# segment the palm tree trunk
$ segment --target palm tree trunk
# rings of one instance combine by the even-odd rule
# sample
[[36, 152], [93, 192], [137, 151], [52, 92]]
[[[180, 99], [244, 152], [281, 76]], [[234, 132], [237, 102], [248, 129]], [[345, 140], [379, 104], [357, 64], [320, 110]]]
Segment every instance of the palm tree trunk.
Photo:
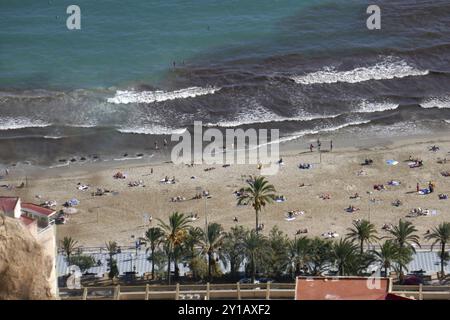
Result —
[[171, 263], [171, 256], [169, 253], [168, 258], [168, 264], [167, 271], [168, 285], [172, 284], [171, 283], [171, 278], [170, 280], [171, 274], [170, 275]]
[[256, 276], [255, 273], [256, 273], [255, 266], [255, 261], [254, 254], [252, 254], [251, 259], [251, 270], [252, 276], [251, 274], [252, 282], [253, 284], [255, 281]]
[[208, 252], [208, 276], [210, 283], [212, 280], [211, 264], [211, 259], [212, 253], [210, 252]]
[[151, 251], [152, 268], [152, 280], [154, 280], [154, 248], [152, 248]]
[[175, 279], [178, 280], [179, 278], [179, 270], [177, 260], [177, 258], [174, 254], [174, 265]]
[[255, 210], [256, 216], [255, 214], [256, 218], [256, 227], [255, 231], [256, 229], [256, 234], [260, 233], [259, 232], [258, 228], [259, 226], [259, 211], [257, 210]]
[[445, 251], [445, 244], [443, 241], [441, 244], [441, 262], [440, 260], [441, 266], [441, 278], [444, 279], [444, 263], [445, 259], [444, 261]]
[[231, 259], [230, 261], [230, 265], [231, 273], [233, 278], [237, 276], [236, 275], [235, 264], [234, 259]]

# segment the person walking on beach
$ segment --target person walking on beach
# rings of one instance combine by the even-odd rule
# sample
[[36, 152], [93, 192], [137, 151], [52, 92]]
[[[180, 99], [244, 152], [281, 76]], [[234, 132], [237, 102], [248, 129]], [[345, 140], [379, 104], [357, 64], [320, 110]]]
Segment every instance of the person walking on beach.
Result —
[[164, 138], [163, 142], [165, 149], [167, 147], [168, 143], [166, 139], [167, 138]]
[[417, 183], [416, 188], [417, 192], [421, 191], [420, 190], [420, 186], [419, 183]]
[[310, 152], [313, 152], [313, 149], [314, 147], [312, 143], [310, 145]]
[[318, 151], [320, 152], [321, 147], [321, 143], [319, 137], [317, 140]]
[[155, 150], [158, 150], [159, 149], [157, 141], [156, 140], [154, 144], [155, 146]]
[[330, 152], [332, 152], [333, 148], [333, 142], [331, 139], [330, 144]]

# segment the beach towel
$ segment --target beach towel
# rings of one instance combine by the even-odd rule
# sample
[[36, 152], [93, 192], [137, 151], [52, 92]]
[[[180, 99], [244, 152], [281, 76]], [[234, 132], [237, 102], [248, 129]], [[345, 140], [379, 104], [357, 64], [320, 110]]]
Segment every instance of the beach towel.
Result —
[[67, 206], [71, 206], [70, 207], [79, 205], [80, 201], [74, 198], [72, 199], [71, 199], [66, 202]]
[[288, 217], [284, 219], [287, 221], [292, 221], [296, 219], [295, 217], [288, 218]]
[[389, 165], [393, 166], [398, 164], [398, 161], [394, 160], [388, 160], [387, 159], [386, 164]]
[[425, 195], [430, 193], [430, 190], [426, 189], [423, 189], [419, 191], [420, 196], [421, 195]]

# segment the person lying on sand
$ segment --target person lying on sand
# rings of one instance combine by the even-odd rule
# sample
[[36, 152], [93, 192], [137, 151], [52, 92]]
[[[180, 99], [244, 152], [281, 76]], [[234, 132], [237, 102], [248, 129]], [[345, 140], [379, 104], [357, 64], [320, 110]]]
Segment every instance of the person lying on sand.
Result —
[[355, 195], [350, 196], [350, 199], [360, 199], [360, 195], [357, 193], [353, 194]]
[[434, 145], [430, 147], [429, 150], [429, 151], [436, 152], [440, 150], [440, 148], [438, 146]]
[[321, 198], [323, 200], [327, 200], [331, 199], [331, 195], [327, 193], [326, 194], [322, 194], [318, 197]]
[[296, 235], [303, 234], [309, 233], [307, 232], [309, 231], [305, 228], [306, 229], [299, 229], [296, 231]]
[[313, 184], [308, 184], [303, 183], [299, 184], [300, 189], [301, 188], [306, 187], [311, 187], [312, 185]]
[[371, 165], [373, 164], [373, 160], [368, 158], [367, 157], [361, 165]]
[[423, 160], [415, 160], [414, 162], [410, 163], [409, 162], [409, 167], [412, 168], [418, 168], [423, 166]]
[[446, 194], [439, 194], [438, 196], [440, 200], [447, 200], [448, 199], [448, 195]]
[[312, 165], [308, 163], [302, 163], [298, 165], [299, 169], [311, 169], [312, 167]]
[[360, 208], [357, 208], [352, 205], [350, 205], [347, 209], [346, 207], [346, 211], [350, 213], [355, 212], [360, 210]]

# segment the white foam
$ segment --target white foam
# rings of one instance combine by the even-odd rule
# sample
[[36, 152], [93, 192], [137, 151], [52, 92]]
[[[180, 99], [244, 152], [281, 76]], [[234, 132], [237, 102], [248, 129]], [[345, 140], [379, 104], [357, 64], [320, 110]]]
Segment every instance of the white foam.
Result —
[[255, 124], [259, 124], [273, 122], [296, 121], [309, 121], [317, 119], [330, 119], [338, 117], [341, 114], [327, 115], [313, 114], [309, 114], [305, 113], [296, 115], [291, 117], [283, 117], [271, 112], [260, 106], [253, 109], [244, 111], [237, 114], [234, 120], [227, 120], [221, 121], [214, 123], [209, 123], [205, 125], [208, 127], [237, 127], [242, 125]]
[[[307, 135], [314, 135], [314, 134], [330, 132], [336, 131], [347, 127], [360, 125], [369, 123], [372, 121], [368, 120], [362, 120], [360, 121], [356, 121], [336, 126], [332, 126], [332, 127], [300, 131], [288, 136], [279, 139], [278, 143], [286, 142], [300, 138]], [[275, 142], [269, 142], [272, 143], [276, 143], [277, 141], [273, 141]]]
[[32, 120], [25, 118], [20, 117], [16, 118], [7, 117], [5, 118], [0, 118], [0, 130], [14, 130], [26, 128], [47, 127], [51, 125], [40, 120]]
[[147, 103], [160, 102], [170, 100], [190, 98], [206, 95], [213, 94], [221, 89], [216, 87], [208, 87], [204, 88], [198, 87], [191, 87], [183, 89], [169, 92], [163, 91], [144, 91], [140, 92], [136, 91], [117, 91], [114, 97], [107, 99], [107, 102], [115, 104], [143, 103]]
[[450, 124], [450, 120], [443, 120], [447, 123]]
[[401, 78], [411, 76], [421, 76], [426, 75], [430, 72], [427, 70], [421, 70], [409, 65], [408, 63], [403, 60], [393, 57], [386, 57], [380, 62], [372, 66], [364, 67], [359, 67], [352, 70], [344, 71], [338, 71], [332, 67], [326, 67], [322, 70], [304, 75], [300, 76], [293, 76], [292, 79], [297, 83], [307, 85], [313, 84], [345, 82], [346, 83], [355, 83], [373, 80], [379, 80]]
[[433, 98], [425, 99], [420, 105], [424, 108], [436, 108], [434, 107], [441, 109], [450, 108], [450, 97], [436, 97], [438, 98]]
[[398, 104], [387, 102], [373, 102], [366, 100], [361, 100], [358, 105], [357, 110], [356, 108], [355, 112], [367, 113], [380, 112], [390, 110], [394, 110], [398, 108], [399, 106]]
[[118, 131], [122, 133], [135, 134], [141, 134], [152, 135], [150, 134], [159, 135], [183, 134], [187, 129], [185, 128], [172, 129], [157, 125], [152, 125], [154, 126], [131, 127], [124, 127], [117, 129]]

